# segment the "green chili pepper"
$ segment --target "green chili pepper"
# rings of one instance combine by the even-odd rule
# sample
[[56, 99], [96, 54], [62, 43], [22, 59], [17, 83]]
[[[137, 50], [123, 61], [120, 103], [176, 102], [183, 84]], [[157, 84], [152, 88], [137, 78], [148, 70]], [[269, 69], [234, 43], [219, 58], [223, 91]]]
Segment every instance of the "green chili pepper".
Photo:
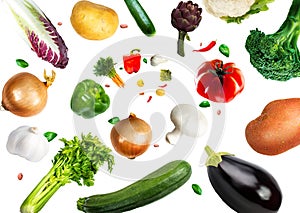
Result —
[[192, 188], [195, 193], [199, 195], [203, 194], [202, 193], [202, 190], [198, 184], [192, 184]]
[[202, 101], [199, 105], [199, 106], [204, 108], [209, 107], [210, 107], [210, 103], [207, 101]]
[[228, 46], [224, 44], [222, 44], [219, 46], [219, 50], [224, 56], [229, 57], [230, 53], [230, 50]]
[[29, 66], [29, 65], [25, 60], [21, 59], [16, 59], [16, 61], [17, 65], [23, 68], [25, 68]]
[[71, 100], [71, 107], [72, 111], [78, 115], [83, 117], [84, 118], [92, 118], [104, 112], [109, 108], [110, 104], [110, 99], [108, 95], [106, 94], [104, 89], [101, 85], [90, 79], [86, 79], [77, 84], [77, 85], [74, 90]]

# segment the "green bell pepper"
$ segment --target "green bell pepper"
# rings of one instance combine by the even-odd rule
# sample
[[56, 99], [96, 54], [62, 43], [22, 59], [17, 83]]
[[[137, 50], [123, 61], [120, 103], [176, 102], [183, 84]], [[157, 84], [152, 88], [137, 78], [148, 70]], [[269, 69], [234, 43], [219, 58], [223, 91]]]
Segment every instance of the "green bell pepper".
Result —
[[83, 117], [84, 118], [92, 118], [104, 112], [109, 108], [110, 104], [110, 99], [108, 95], [106, 94], [104, 89], [101, 85], [90, 79], [86, 79], [77, 84], [77, 85], [74, 90], [71, 100], [71, 107], [72, 111], [78, 115]]

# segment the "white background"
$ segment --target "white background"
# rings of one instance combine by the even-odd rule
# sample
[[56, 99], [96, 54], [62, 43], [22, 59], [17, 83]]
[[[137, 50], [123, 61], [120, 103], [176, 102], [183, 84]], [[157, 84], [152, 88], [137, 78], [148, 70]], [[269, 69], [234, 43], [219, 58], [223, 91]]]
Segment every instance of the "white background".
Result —
[[[277, 156], [264, 156], [257, 153], [250, 148], [245, 139], [244, 133], [246, 124], [259, 115], [265, 105], [272, 100], [299, 96], [299, 79], [293, 79], [287, 82], [277, 82], [264, 79], [249, 63], [249, 56], [244, 47], [245, 42], [250, 30], [258, 28], [267, 33], [272, 33], [277, 30], [285, 18], [292, 1], [277, 0], [269, 6], [269, 11], [254, 15], [239, 25], [235, 24], [228, 24], [223, 21], [212, 16], [205, 11], [201, 1], [194, 1], [203, 7], [202, 20], [199, 27], [193, 32], [189, 34], [191, 39], [188, 43], [198, 49], [200, 41], [204, 45], [217, 38], [218, 44], [225, 43], [230, 47], [231, 53], [230, 58], [226, 58], [219, 53], [216, 47], [202, 56], [209, 60], [218, 58], [228, 62], [234, 62], [242, 71], [246, 81], [244, 91], [231, 102], [226, 105], [226, 125], [218, 151], [230, 152], [243, 159], [259, 165], [268, 170], [277, 180], [282, 190], [283, 200], [280, 212], [284, 213], [300, 211], [298, 196], [300, 175], [298, 171], [300, 149], [297, 147]], [[4, 111], [0, 111], [0, 158], [2, 165], [0, 180], [2, 211], [11, 213], [18, 212], [21, 204], [33, 188], [48, 171], [51, 167], [51, 160], [61, 145], [56, 140], [50, 143], [50, 150], [47, 156], [40, 162], [34, 163], [8, 153], [6, 149], [6, 143], [9, 133], [21, 125], [37, 126], [42, 132], [51, 131], [58, 133], [58, 137], [63, 137], [70, 139], [76, 134], [73, 122], [73, 114], [69, 105], [71, 95], [80, 75], [89, 61], [103, 49], [118, 41], [135, 36], [143, 36], [126, 7], [123, 1], [94, 0], [94, 2], [111, 7], [118, 13], [120, 22], [129, 25], [127, 29], [118, 29], [111, 38], [101, 41], [92, 41], [86, 40], [76, 34], [71, 25], [69, 20], [72, 8], [77, 1], [72, 0], [66, 1], [55, 0], [49, 1], [36, 0], [36, 2], [56, 27], [69, 49], [69, 63], [66, 69], [55, 69], [57, 77], [54, 83], [48, 90], [49, 97], [46, 108], [38, 115], [27, 118], [19, 117]], [[138, 212], [168, 211], [183, 212], [233, 212], [217, 195], [210, 184], [205, 167], [199, 167], [199, 160], [202, 153], [202, 149], [206, 142], [204, 137], [198, 143], [186, 160], [192, 165], [193, 173], [189, 181], [178, 190], [166, 197], [154, 203], [131, 211]], [[25, 59], [30, 65], [26, 70], [42, 79], [44, 67], [50, 72], [53, 67], [36, 56], [15, 32], [2, 5], [1, 5], [0, 19], [1, 33], [0, 45], [1, 49], [0, 66], [0, 87], [2, 88], [7, 80], [13, 75], [24, 70], [14, 63], [17, 58]], [[100, 171], [96, 176], [96, 181], [94, 187], [80, 187], [75, 183], [68, 184], [60, 189], [48, 202], [41, 212], [77, 212], [76, 202], [79, 197], [88, 196], [93, 194], [111, 192], [126, 186], [132, 182], [112, 177]], [[170, 0], [166, 1], [154, 1], [139, 0], [148, 13], [156, 27], [157, 35], [162, 35], [177, 38], [178, 32], [170, 25], [170, 15], [173, 8], [177, 6], [179, 1]], [[199, 183], [204, 193], [200, 196], [196, 195], [191, 188], [192, 183]], [[21, 171], [25, 175], [21, 181], [16, 178]], [[62, 26], [58, 26], [57, 22], [62, 22]], [[186, 85], [192, 87], [195, 85]]]

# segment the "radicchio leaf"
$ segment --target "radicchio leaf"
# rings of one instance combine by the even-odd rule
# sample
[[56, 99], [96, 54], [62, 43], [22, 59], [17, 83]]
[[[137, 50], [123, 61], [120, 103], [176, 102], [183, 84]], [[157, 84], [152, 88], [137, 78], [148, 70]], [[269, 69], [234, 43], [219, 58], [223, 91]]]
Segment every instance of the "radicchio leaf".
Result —
[[27, 41], [33, 51], [42, 59], [49, 62], [55, 67], [64, 69], [67, 65], [69, 59], [67, 55], [68, 49], [64, 41], [57, 31], [55, 27], [39, 7], [31, 0], [4, 0], [9, 7], [18, 24], [23, 31]]

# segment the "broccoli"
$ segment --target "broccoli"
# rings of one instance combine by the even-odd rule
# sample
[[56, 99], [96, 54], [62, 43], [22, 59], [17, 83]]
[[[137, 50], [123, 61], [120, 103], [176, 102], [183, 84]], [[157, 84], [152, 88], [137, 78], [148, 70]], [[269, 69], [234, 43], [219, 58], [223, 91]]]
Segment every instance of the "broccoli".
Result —
[[54, 157], [52, 162], [53, 166], [22, 203], [20, 208], [20, 212], [25, 213], [34, 213], [39, 212], [59, 188], [72, 181], [76, 182], [79, 186], [83, 185], [90, 186], [94, 185], [94, 176], [101, 166], [107, 161], [109, 171], [111, 172], [114, 162], [114, 158], [111, 154], [111, 149], [105, 146], [98, 138], [90, 134], [86, 135], [82, 135], [81, 141], [76, 135], [73, 140], [59, 139], [64, 143], [64, 147], [62, 147]]
[[249, 53], [250, 57], [250, 62], [257, 70], [257, 71], [267, 79], [275, 80], [280, 81], [286, 81], [292, 78], [299, 77], [300, 75], [300, 59], [299, 50], [297, 46], [297, 43], [300, 32], [300, 0], [293, 0], [287, 16], [285, 20], [280, 27], [275, 33], [266, 35], [265, 33], [258, 30], [251, 30], [249, 35], [246, 40], [245, 47]]

